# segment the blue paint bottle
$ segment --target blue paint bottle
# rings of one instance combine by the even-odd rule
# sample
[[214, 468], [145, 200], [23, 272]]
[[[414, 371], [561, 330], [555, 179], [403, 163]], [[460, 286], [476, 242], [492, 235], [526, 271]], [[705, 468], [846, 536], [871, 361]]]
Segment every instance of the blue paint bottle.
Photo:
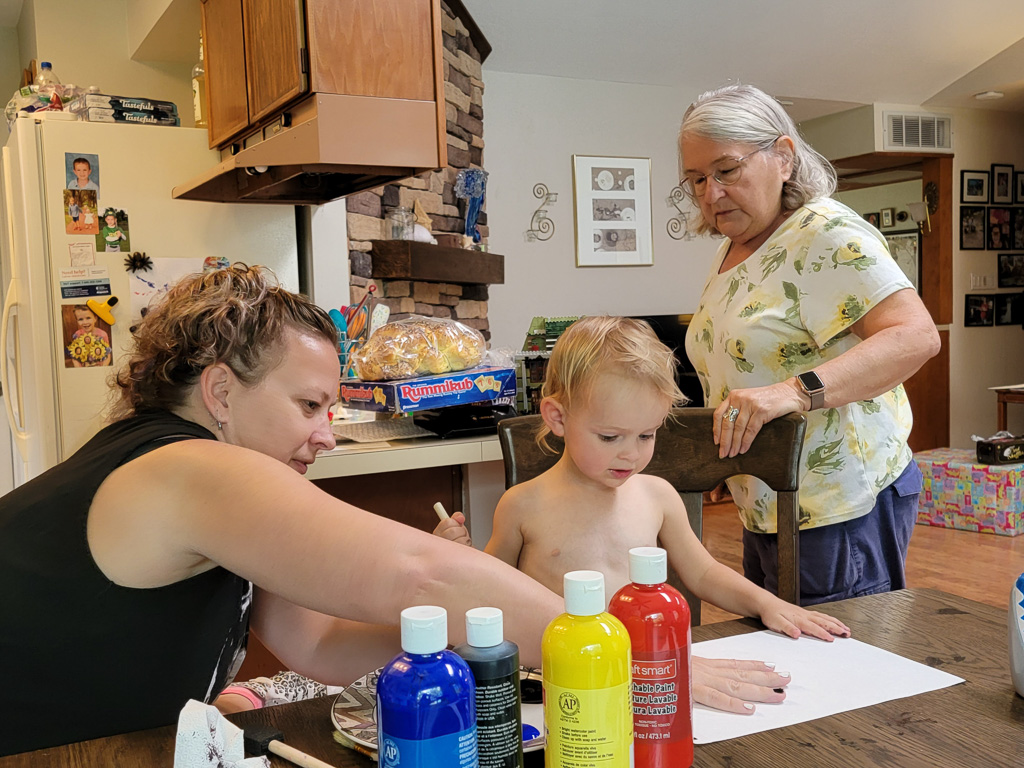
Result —
[[383, 668], [377, 683], [378, 765], [382, 768], [478, 768], [474, 677], [466, 661], [447, 649], [447, 618], [445, 609], [434, 606], [416, 606], [401, 612], [401, 640], [403, 651]]

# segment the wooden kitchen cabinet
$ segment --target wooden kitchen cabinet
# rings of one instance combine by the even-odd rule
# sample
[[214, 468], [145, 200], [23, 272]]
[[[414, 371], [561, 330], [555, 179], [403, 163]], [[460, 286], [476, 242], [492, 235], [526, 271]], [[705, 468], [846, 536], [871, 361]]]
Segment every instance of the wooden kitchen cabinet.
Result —
[[221, 0], [201, 0], [211, 147], [223, 148], [276, 119], [281, 111], [313, 94], [332, 94], [381, 99], [396, 99], [436, 103], [438, 142], [444, 149], [444, 94], [440, 70], [440, 0]]

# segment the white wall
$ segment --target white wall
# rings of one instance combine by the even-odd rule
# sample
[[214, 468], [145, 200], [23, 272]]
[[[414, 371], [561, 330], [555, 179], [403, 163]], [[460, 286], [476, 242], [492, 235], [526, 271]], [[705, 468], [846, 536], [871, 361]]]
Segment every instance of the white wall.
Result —
[[[683, 111], [699, 91], [690, 90], [534, 76], [484, 71], [485, 168], [488, 172], [487, 207], [490, 249], [505, 256], [505, 284], [490, 288], [489, 317], [493, 346], [521, 348], [532, 317], [606, 313], [627, 315], [689, 313], [695, 310], [717, 242], [705, 238], [689, 242], [671, 240], [665, 228], [672, 212], [665, 200], [679, 179], [675, 141]], [[654, 266], [576, 268], [572, 178], [572, 154], [651, 158]], [[550, 241], [526, 243], [523, 235], [538, 204], [531, 191], [538, 181], [559, 194], [558, 201], [548, 209], [556, 230]]]
[[[996, 397], [987, 387], [1024, 382], [1024, 330], [1019, 326], [964, 328], [964, 296], [969, 293], [1011, 293], [1021, 289], [971, 289], [970, 274], [996, 275], [997, 251], [959, 251], [960, 170], [990, 170], [991, 163], [1012, 164], [1017, 171], [1024, 171], [1024, 128], [1020, 114], [978, 110], [959, 110], [954, 112], [954, 166], [953, 321], [950, 329], [951, 445], [955, 447], [972, 447], [971, 434], [987, 436], [996, 431]], [[1008, 428], [1015, 434], [1024, 434], [1024, 407], [1011, 405], [1008, 409]]]
[[[6, 105], [11, 97], [20, 85], [22, 65], [20, 63], [20, 48], [17, 29], [13, 27], [0, 27], [0, 105]], [[5, 139], [7, 135], [6, 121], [2, 121], [0, 132], [0, 139]]]

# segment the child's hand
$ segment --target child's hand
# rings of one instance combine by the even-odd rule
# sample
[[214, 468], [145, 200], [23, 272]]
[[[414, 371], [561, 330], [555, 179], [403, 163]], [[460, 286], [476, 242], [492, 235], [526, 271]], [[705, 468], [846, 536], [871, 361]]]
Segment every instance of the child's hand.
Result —
[[808, 610], [791, 604], [772, 596], [772, 601], [759, 617], [768, 629], [796, 638], [804, 634], [831, 642], [834, 636], [850, 637], [851, 630], [842, 622], [826, 614]]
[[465, 526], [465, 516], [460, 512], [456, 512], [448, 519], [440, 521], [433, 531], [434, 534], [455, 542], [464, 544], [468, 546], [472, 546], [471, 540], [468, 530]]

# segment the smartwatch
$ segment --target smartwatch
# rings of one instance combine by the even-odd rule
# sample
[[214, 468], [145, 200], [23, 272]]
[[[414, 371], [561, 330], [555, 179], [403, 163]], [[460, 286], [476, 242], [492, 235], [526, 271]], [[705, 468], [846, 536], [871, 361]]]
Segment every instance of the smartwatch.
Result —
[[813, 370], [796, 375], [797, 380], [803, 390], [810, 397], [810, 410], [818, 410], [824, 407], [824, 399], [825, 387], [819, 376]]

